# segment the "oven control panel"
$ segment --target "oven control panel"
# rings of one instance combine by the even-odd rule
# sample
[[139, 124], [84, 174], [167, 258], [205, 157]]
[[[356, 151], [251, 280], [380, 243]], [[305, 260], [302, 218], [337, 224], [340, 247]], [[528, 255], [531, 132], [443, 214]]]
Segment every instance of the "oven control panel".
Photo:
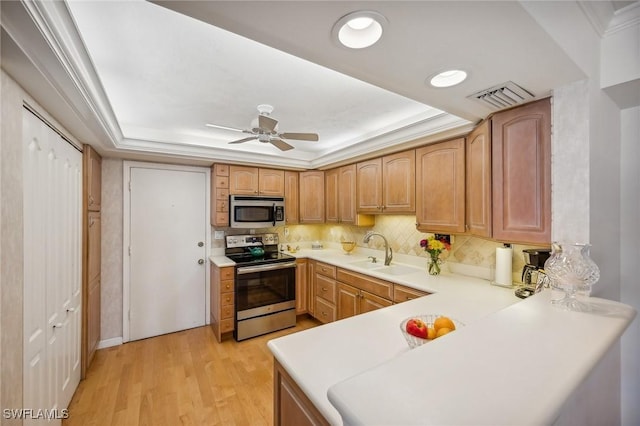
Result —
[[226, 236], [226, 248], [249, 247], [256, 246], [277, 245], [279, 240], [278, 238], [278, 234], [273, 233], [271, 234], [262, 234], [240, 235], [236, 235]]

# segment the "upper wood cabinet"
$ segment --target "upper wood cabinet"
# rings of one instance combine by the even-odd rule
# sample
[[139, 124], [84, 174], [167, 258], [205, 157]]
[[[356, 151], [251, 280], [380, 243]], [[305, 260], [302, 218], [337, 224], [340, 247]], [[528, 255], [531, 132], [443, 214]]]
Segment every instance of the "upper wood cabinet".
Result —
[[102, 160], [99, 154], [89, 145], [85, 145], [84, 148], [85, 152], [83, 157], [85, 172], [85, 185], [87, 208], [90, 211], [101, 211], [101, 164]]
[[295, 171], [284, 171], [284, 181], [285, 189], [284, 187], [285, 207], [285, 220], [288, 225], [299, 223], [299, 174]]
[[491, 135], [490, 120], [485, 120], [467, 136], [466, 145], [466, 230], [468, 234], [483, 237], [491, 237], [492, 233], [491, 182]]
[[375, 218], [371, 215], [358, 214], [356, 210], [356, 165], [353, 164], [330, 170], [325, 172], [325, 200], [326, 222], [330, 222], [350, 224], [361, 226], [373, 226], [375, 223]]
[[362, 213], [415, 213], [415, 151], [411, 150], [357, 163], [357, 212]]
[[223, 164], [214, 164], [211, 169], [211, 190], [210, 205], [211, 225], [224, 227], [229, 226], [229, 165]]
[[276, 196], [284, 196], [284, 188], [285, 186], [283, 170], [267, 169], [230, 165], [229, 191], [231, 195], [253, 195]]
[[460, 233], [465, 230], [465, 138], [432, 144], [416, 150], [416, 193], [416, 217], [418, 230], [429, 232]]
[[497, 113], [491, 118], [492, 158], [492, 198], [493, 238], [497, 241], [539, 244], [549, 244], [551, 236], [551, 126], [550, 122], [551, 112], [550, 101], [548, 98], [516, 108]]
[[325, 223], [325, 177], [323, 171], [306, 171], [299, 173], [299, 223], [303, 224], [316, 223]]

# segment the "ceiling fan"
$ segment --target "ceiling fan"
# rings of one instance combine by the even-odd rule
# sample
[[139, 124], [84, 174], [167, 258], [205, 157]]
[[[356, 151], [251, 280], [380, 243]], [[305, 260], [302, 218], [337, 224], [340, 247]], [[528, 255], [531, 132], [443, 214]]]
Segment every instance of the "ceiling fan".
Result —
[[206, 126], [216, 128], [235, 131], [249, 134], [252, 136], [229, 142], [229, 144], [238, 144], [258, 139], [257, 140], [263, 143], [271, 143], [282, 151], [286, 151], [295, 148], [284, 140], [289, 139], [309, 141], [319, 141], [319, 136], [314, 133], [289, 133], [285, 132], [281, 133], [277, 130], [278, 121], [269, 116], [274, 109], [272, 105], [262, 104], [257, 107], [259, 113], [258, 118], [253, 120], [250, 130], [246, 130], [206, 123]]

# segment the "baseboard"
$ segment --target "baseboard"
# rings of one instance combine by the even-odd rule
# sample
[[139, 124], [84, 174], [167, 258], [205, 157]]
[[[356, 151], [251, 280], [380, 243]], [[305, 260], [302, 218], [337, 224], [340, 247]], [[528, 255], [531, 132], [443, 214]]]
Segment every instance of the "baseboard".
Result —
[[98, 346], [97, 344], [97, 349], [107, 348], [108, 347], [117, 346], [123, 344], [123, 338], [121, 337], [114, 337], [116, 338], [112, 338], [99, 341]]

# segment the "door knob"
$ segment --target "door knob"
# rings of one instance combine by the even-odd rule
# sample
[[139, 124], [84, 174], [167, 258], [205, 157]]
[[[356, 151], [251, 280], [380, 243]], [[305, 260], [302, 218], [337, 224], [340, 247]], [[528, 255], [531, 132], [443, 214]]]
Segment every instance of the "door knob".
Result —
[[205, 261], [204, 260], [204, 259], [199, 259], [198, 262], [198, 264], [202, 265], [202, 263], [203, 265]]
[[202, 242], [198, 242], [198, 247], [203, 247], [204, 243]]

